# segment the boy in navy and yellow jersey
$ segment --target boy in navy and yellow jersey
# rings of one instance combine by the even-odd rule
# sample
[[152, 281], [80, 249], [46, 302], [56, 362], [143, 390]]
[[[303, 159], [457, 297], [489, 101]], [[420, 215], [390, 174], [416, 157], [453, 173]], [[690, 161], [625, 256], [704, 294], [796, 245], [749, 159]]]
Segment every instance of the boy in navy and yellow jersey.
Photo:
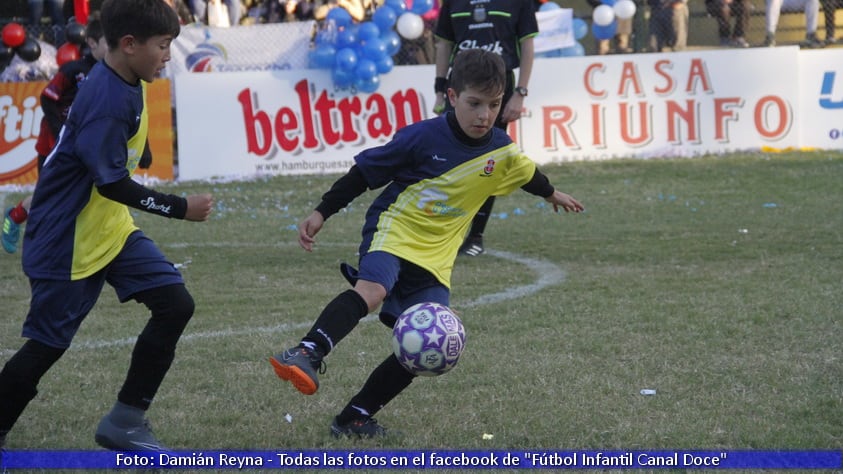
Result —
[[162, 450], [144, 416], [173, 360], [176, 345], [194, 310], [194, 303], [179, 272], [133, 222], [129, 207], [168, 217], [196, 221], [207, 221], [213, 203], [209, 194], [180, 197], [150, 190], [131, 179], [143, 152], [148, 132], [144, 82], [151, 82], [170, 58], [170, 43], [180, 30], [177, 14], [162, 0], [106, 0], [100, 15], [109, 49], [104, 59], [92, 68], [73, 104], [52, 152], [47, 156], [35, 191], [24, 238], [23, 267], [31, 286], [31, 304], [21, 332], [27, 341], [6, 363], [0, 375], [0, 445], [29, 402], [36, 396], [39, 380], [65, 352], [80, 325], [96, 301], [106, 282], [114, 288], [121, 303], [132, 299], [148, 307], [152, 315], [135, 343], [127, 375], [112, 410], [101, 419], [94, 439], [105, 448], [121, 450]]
[[[63, 64], [41, 93], [40, 102], [43, 115], [35, 147], [37, 154], [37, 169], [40, 173], [47, 156], [55, 145], [58, 134], [67, 117], [70, 107], [78, 92], [79, 88], [94, 65], [105, 56], [108, 49], [103, 33], [101, 21], [97, 18], [91, 18], [85, 29], [86, 40], [89, 51], [83, 58]], [[15, 253], [20, 236], [21, 225], [26, 221], [31, 204], [32, 195], [26, 197], [16, 205], [5, 211], [0, 241], [7, 253]], [[152, 159], [148, 143], [139, 164], [139, 168], [149, 168]]]
[[[354, 288], [340, 294], [328, 304], [299, 345], [269, 358], [276, 374], [305, 394], [314, 394], [318, 388], [317, 372], [322, 369], [322, 359], [370, 312], [382, 305], [379, 318], [390, 328], [404, 309], [421, 302], [449, 303], [451, 271], [463, 238], [475, 213], [489, 196], [508, 194], [519, 188], [544, 198], [557, 209], [578, 212], [584, 209], [576, 199], [555, 189], [547, 179], [494, 122], [501, 106], [506, 81], [504, 64], [499, 55], [480, 49], [461, 51], [455, 62], [448, 92], [454, 111], [402, 128], [387, 145], [365, 150], [355, 157], [356, 164], [332, 186], [314, 212], [299, 225], [299, 244], [309, 252], [325, 220], [368, 189], [386, 188], [367, 211], [360, 248], [359, 271], [352, 279]], [[402, 367], [391, 353], [372, 373], [360, 391], [334, 419], [331, 426], [332, 435], [380, 436], [387, 432], [371, 417], [408, 386], [415, 376]]]

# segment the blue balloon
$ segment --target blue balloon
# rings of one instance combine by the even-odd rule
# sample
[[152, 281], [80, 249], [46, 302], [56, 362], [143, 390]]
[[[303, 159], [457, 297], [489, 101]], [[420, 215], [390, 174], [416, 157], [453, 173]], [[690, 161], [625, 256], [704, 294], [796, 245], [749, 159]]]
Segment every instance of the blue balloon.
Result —
[[335, 68], [345, 71], [351, 71], [355, 69], [358, 63], [358, 58], [356, 54], [353, 49], [349, 48], [345, 48], [338, 50], [335, 56]]
[[348, 11], [341, 7], [334, 7], [327, 12], [325, 19], [328, 21], [334, 21], [337, 27], [343, 27], [347, 26], [352, 23], [352, 17]]
[[377, 70], [379, 74], [384, 74], [388, 73], [392, 70], [394, 66], [394, 62], [392, 58], [386, 55], [385, 57], [378, 61], [376, 63]]
[[321, 44], [309, 53], [309, 57], [312, 67], [317, 68], [330, 68], [334, 65], [336, 53], [336, 49], [330, 44]]
[[535, 53], [536, 58], [537, 57], [551, 58], [556, 57], [562, 57], [562, 49], [553, 49], [555, 50], [543, 51], [545, 52]]
[[366, 41], [363, 45], [362, 56], [376, 62], [385, 57], [387, 57], [387, 45], [379, 38], [373, 38]]
[[585, 50], [582, 44], [577, 42], [572, 46], [564, 48], [559, 50], [562, 57], [568, 57], [585, 56]]
[[384, 5], [376, 9], [372, 17], [372, 21], [379, 27], [381, 31], [385, 31], [391, 29], [395, 24], [397, 20], [397, 15], [395, 11], [391, 6]]
[[360, 60], [355, 70], [355, 74], [358, 78], [366, 80], [370, 79], [378, 75], [376, 63], [368, 59], [364, 59]]
[[379, 37], [381, 32], [380, 28], [372, 22], [368, 21], [359, 25], [358, 30], [358, 41], [365, 42], [371, 39]]
[[588, 33], [588, 25], [583, 19], [579, 18], [573, 18], [572, 25], [575, 39], [579, 40], [585, 37]]
[[385, 0], [384, 5], [388, 6], [394, 10], [397, 16], [399, 16], [403, 13], [407, 12], [408, 8], [404, 0]]
[[380, 84], [379, 76], [375, 75], [374, 77], [367, 79], [362, 79], [358, 77], [354, 84], [359, 91], [367, 93], [371, 93], [375, 92], [378, 88]]
[[614, 5], [616, 2], [616, 0], [602, 0], [602, 4], [604, 4], [610, 6], [614, 6]]
[[351, 47], [358, 42], [357, 32], [357, 28], [348, 27], [341, 30], [337, 35], [336, 40], [336, 44], [338, 48], [344, 48]]
[[602, 25], [592, 24], [592, 33], [596, 39], [601, 40], [611, 39], [615, 36], [617, 29], [617, 22], [616, 20], [607, 25]]
[[553, 0], [549, 0], [541, 4], [538, 10], [543, 12], [545, 11], [549, 11], [562, 8], [561, 7], [561, 6], [554, 1]]
[[426, 13], [432, 9], [434, 4], [434, 0], [413, 0], [412, 5], [410, 11], [417, 14], [422, 15]]
[[401, 38], [395, 30], [390, 30], [385, 32], [381, 35], [381, 39], [386, 46], [386, 54], [389, 56], [393, 56], [399, 52], [402, 44]]
[[343, 88], [351, 86], [354, 82], [356, 78], [353, 72], [342, 70], [335, 67], [332, 71], [332, 78], [334, 86], [339, 88]]

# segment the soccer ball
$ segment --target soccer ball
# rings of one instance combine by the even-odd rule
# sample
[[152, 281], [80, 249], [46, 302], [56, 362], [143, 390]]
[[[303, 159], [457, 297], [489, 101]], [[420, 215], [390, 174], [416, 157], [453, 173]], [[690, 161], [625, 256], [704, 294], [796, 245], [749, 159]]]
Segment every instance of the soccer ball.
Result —
[[455, 366], [465, 346], [465, 331], [460, 319], [447, 306], [432, 302], [427, 302], [415, 305], [405, 310], [398, 318], [393, 328], [392, 346], [395, 356], [404, 367], [413, 374], [424, 376], [436, 376], [446, 373]]

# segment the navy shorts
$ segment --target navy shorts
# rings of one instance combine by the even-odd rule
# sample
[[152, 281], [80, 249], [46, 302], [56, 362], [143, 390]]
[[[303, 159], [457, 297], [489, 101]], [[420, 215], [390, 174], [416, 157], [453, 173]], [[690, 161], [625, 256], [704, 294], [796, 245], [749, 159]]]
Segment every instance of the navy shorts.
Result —
[[449, 289], [435, 278], [433, 274], [419, 266], [386, 252], [380, 251], [375, 251], [362, 256], [359, 263], [359, 279], [380, 283], [387, 291], [387, 295], [384, 301], [380, 312], [394, 317], [399, 316], [404, 310], [416, 304], [426, 302], [434, 302], [448, 306], [450, 293]]
[[182, 276], [172, 263], [167, 260], [155, 244], [139, 230], [130, 235], [124, 247], [114, 260], [103, 269], [90, 277], [75, 281], [61, 280], [30, 279], [31, 291], [30, 310], [23, 325], [22, 335], [52, 347], [68, 348], [79, 327], [96, 302], [106, 282], [114, 288], [121, 303], [127, 301], [139, 292], [154, 288], [184, 283]]

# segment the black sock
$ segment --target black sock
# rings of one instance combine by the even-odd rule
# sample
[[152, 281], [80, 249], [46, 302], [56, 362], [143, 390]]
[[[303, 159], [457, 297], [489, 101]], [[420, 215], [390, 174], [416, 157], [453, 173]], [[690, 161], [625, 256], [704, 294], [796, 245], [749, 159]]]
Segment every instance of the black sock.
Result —
[[138, 301], [146, 305], [151, 311], [151, 316], [134, 347], [131, 361], [125, 381], [118, 395], [118, 401], [141, 410], [147, 410], [174, 360], [176, 345], [195, 309], [194, 301], [184, 285], [179, 284], [156, 288], [139, 293], [133, 297]]
[[360, 320], [368, 314], [368, 306], [364, 299], [355, 290], [347, 290], [336, 297], [325, 307], [310, 330], [302, 341], [315, 343], [321, 350], [323, 355], [327, 355], [333, 348], [337, 344], [354, 329]]
[[490, 196], [484, 203], [473, 219], [471, 228], [469, 232], [469, 237], [482, 237], [491, 214], [495, 200], [495, 196]]
[[412, 374], [403, 367], [394, 355], [390, 355], [372, 372], [364, 385], [337, 417], [337, 424], [342, 425], [365, 416], [372, 416], [410, 385], [416, 376]]

